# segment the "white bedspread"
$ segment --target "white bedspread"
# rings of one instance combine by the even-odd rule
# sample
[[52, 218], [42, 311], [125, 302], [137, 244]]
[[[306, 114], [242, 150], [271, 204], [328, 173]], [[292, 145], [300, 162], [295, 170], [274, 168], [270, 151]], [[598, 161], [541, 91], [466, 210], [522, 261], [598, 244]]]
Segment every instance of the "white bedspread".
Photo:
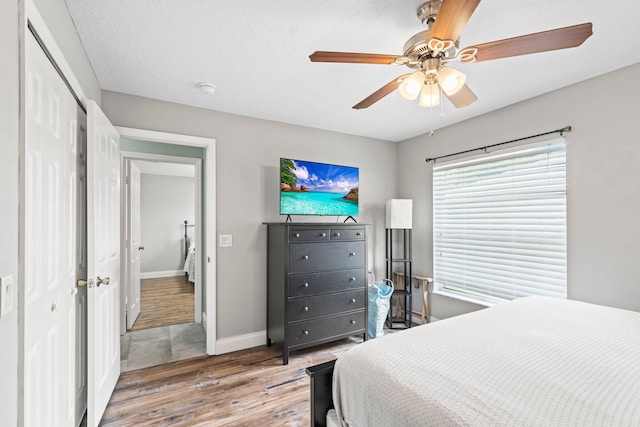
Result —
[[184, 270], [188, 276], [188, 280], [195, 283], [196, 271], [195, 273], [196, 267], [196, 256], [195, 249], [193, 249], [188, 252], [186, 260], [185, 259]]
[[442, 426], [640, 426], [640, 313], [572, 301], [540, 297], [529, 297], [383, 337], [360, 344], [339, 357], [334, 370], [334, 402], [339, 417], [351, 427]]

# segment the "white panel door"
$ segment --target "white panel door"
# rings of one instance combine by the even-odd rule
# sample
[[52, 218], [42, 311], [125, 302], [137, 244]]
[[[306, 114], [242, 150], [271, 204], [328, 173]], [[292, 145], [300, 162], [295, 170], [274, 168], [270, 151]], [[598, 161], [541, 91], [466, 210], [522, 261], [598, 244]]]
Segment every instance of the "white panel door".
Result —
[[86, 118], [62, 80], [33, 37], [29, 35], [25, 40], [25, 119], [23, 220], [24, 232], [22, 239], [24, 254], [22, 269], [24, 282], [23, 296], [24, 334], [24, 398], [23, 416], [25, 426], [77, 426], [84, 411], [84, 379], [82, 353], [75, 350], [82, 345], [83, 304], [81, 292], [76, 291], [76, 280], [81, 273], [82, 233], [78, 233], [79, 200], [82, 196], [78, 182], [84, 123]]
[[119, 135], [95, 102], [89, 101], [87, 105], [88, 127], [87, 150], [87, 249], [88, 256], [87, 269], [89, 279], [94, 283], [89, 283], [88, 296], [88, 398], [87, 421], [89, 427], [98, 425], [117, 381], [120, 371], [119, 309], [120, 267], [120, 168]]
[[140, 272], [141, 252], [144, 248], [141, 246], [140, 233], [140, 170], [134, 162], [128, 160], [129, 164], [128, 182], [129, 218], [128, 224], [129, 258], [129, 279], [127, 291], [127, 329], [131, 329], [137, 318], [140, 313], [141, 308], [140, 291]]

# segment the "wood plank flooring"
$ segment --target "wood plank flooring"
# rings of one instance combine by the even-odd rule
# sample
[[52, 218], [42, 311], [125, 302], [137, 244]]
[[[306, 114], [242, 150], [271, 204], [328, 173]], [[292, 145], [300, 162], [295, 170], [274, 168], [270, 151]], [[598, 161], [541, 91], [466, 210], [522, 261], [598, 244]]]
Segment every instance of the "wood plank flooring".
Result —
[[124, 373], [120, 377], [102, 420], [100, 426], [137, 426], [141, 425], [184, 426], [308, 426], [310, 422], [309, 391], [309, 379], [305, 372], [307, 367], [334, 359], [362, 340], [354, 337], [304, 350], [293, 352], [290, 356], [288, 365], [282, 365], [282, 355], [279, 348], [263, 346], [218, 356], [196, 358]]
[[194, 305], [194, 285], [188, 281], [186, 275], [181, 276], [141, 280], [141, 312], [131, 330], [140, 330], [191, 322], [195, 320]]

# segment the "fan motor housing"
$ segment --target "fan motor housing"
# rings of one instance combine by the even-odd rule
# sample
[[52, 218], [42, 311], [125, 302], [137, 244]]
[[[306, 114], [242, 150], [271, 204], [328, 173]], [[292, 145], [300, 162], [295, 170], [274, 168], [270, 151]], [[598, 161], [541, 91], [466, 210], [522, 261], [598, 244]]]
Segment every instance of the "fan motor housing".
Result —
[[412, 36], [405, 44], [403, 48], [404, 56], [410, 59], [408, 66], [415, 68], [420, 68], [419, 63], [430, 58], [439, 57], [454, 57], [457, 53], [459, 46], [459, 39], [455, 41], [454, 46], [448, 50], [442, 53], [434, 53], [428, 46], [431, 30], [436, 19], [443, 0], [430, 0], [423, 3], [417, 10], [416, 14], [423, 24], [427, 25], [427, 29]]
[[[442, 53], [435, 54], [428, 46], [428, 42], [430, 38], [431, 28], [420, 32], [412, 36], [405, 44], [403, 48], [404, 52], [403, 56], [410, 58], [410, 62], [420, 62], [433, 57], [454, 57], [457, 53], [459, 45], [459, 39], [455, 42], [453, 47]], [[415, 68], [420, 68], [416, 66]]]

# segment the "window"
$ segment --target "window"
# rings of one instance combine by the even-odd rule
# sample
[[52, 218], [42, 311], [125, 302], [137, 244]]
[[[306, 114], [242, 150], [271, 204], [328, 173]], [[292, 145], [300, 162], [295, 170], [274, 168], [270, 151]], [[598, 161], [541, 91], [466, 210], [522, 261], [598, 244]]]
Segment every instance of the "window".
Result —
[[437, 290], [475, 301], [493, 303], [533, 295], [544, 295], [566, 298], [566, 142], [562, 138], [540, 144], [521, 146], [515, 149], [439, 164], [433, 170], [434, 277]]

